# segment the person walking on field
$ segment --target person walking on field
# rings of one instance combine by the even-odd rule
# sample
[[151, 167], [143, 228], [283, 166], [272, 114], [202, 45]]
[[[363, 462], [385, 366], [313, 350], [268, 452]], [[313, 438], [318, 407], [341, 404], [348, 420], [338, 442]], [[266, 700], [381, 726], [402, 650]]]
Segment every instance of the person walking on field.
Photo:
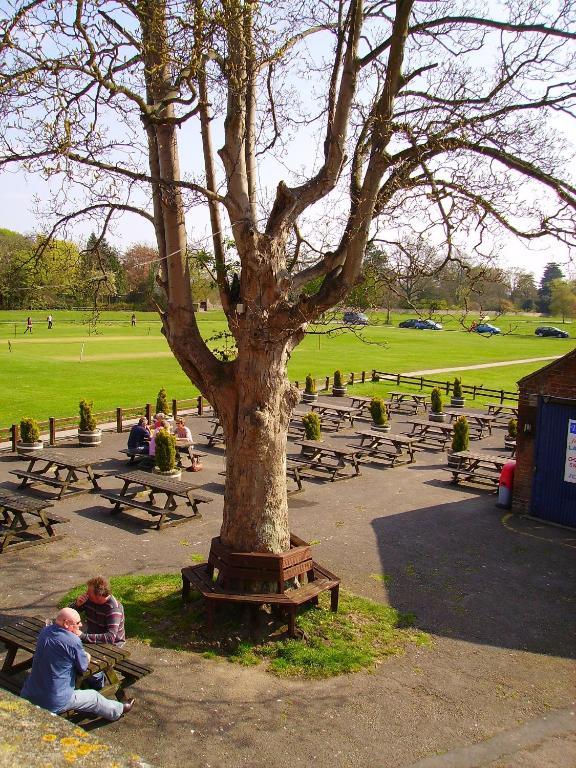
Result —
[[48, 323], [47, 327], [48, 329], [52, 329], [53, 323], [53, 319], [51, 314], [50, 313], [47, 317], [47, 323]]
[[136, 318], [135, 314], [132, 314], [131, 319], [131, 325], [132, 327], [136, 326]]
[[31, 316], [28, 316], [27, 319], [27, 326], [24, 332], [24, 333], [29, 332], [32, 334], [32, 320]]

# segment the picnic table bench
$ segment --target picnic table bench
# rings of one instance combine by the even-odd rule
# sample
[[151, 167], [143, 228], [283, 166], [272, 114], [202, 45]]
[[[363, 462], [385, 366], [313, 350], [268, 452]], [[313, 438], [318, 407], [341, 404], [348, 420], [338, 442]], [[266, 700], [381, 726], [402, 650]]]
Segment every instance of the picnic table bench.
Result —
[[[358, 448], [352, 448], [348, 446], [333, 445], [322, 441], [300, 440], [295, 442], [302, 447], [302, 457], [309, 466], [304, 468], [328, 473], [332, 482], [338, 479], [345, 479], [361, 475], [358, 459]], [[350, 466], [355, 472], [342, 471]]]
[[[117, 514], [125, 507], [144, 511], [158, 519], [154, 527], [158, 530], [186, 522], [195, 518], [200, 520], [201, 516], [198, 509], [198, 504], [211, 502], [213, 497], [198, 491], [198, 484], [178, 480], [139, 470], [122, 474], [116, 474], [115, 477], [123, 481], [123, 487], [119, 493], [104, 491], [99, 495], [114, 504], [110, 514]], [[175, 516], [175, 512], [185, 507], [190, 507], [193, 511], [193, 515]], [[155, 498], [157, 494], [165, 495], [166, 499], [163, 505], [157, 504]], [[136, 496], [141, 493], [146, 494], [149, 498], [145, 501], [138, 500]], [[178, 506], [177, 498], [185, 499], [185, 504]], [[133, 484], [140, 490], [129, 489]]]
[[[0, 628], [0, 641], [5, 645], [7, 650], [0, 674], [0, 686], [19, 695], [23, 682], [23, 673], [31, 668], [38, 635], [46, 625], [45, 621], [37, 617], [21, 619], [15, 623]], [[152, 670], [148, 667], [128, 661], [129, 653], [126, 649], [109, 644], [88, 644], [87, 649], [91, 656], [89, 667], [85, 674], [77, 677], [76, 687], [80, 687], [86, 678], [99, 672], [104, 672], [107, 682], [100, 692], [103, 696], [114, 697], [121, 690]], [[18, 654], [26, 656], [22, 661], [16, 661]], [[73, 713], [67, 712], [61, 714], [68, 716]]]
[[[0, 491], [0, 554], [9, 546], [11, 550], [57, 540], [63, 538], [62, 534], [56, 534], [53, 525], [69, 522], [68, 518], [59, 516], [48, 510], [54, 505], [44, 500], [18, 493]], [[30, 540], [28, 536], [34, 536]]]
[[398, 391], [389, 391], [390, 401], [390, 409], [394, 411], [405, 412], [411, 415], [417, 414], [422, 406], [426, 412], [428, 408], [428, 402], [425, 394], [413, 393], [409, 393]]
[[387, 460], [393, 468], [398, 463], [413, 463], [415, 459], [415, 449], [414, 445], [418, 442], [418, 438], [369, 430], [355, 432], [360, 438], [360, 446], [349, 446], [356, 448], [359, 459], [363, 460], [365, 455], [370, 458], [381, 458]]
[[222, 426], [217, 418], [208, 420], [213, 426], [212, 432], [199, 432], [200, 435], [207, 438], [208, 445], [211, 446], [221, 444], [225, 447], [225, 439]]
[[[43, 449], [35, 452], [26, 457], [30, 461], [26, 470], [11, 470], [10, 472], [21, 479], [20, 488], [24, 488], [28, 485], [45, 484], [53, 486], [60, 489], [57, 498], [61, 499], [64, 495], [69, 496], [94, 490], [100, 490], [97, 480], [98, 475], [91, 466], [106, 460], [94, 461], [86, 456], [86, 452], [76, 452], [67, 450]], [[85, 483], [79, 475], [85, 475], [90, 484]], [[39, 469], [36, 464], [44, 464]]]
[[338, 432], [344, 422], [348, 421], [353, 428], [354, 424], [354, 418], [360, 415], [360, 409], [356, 407], [327, 403], [319, 401], [311, 404], [311, 410], [319, 414], [322, 420], [332, 424]]
[[518, 417], [518, 406], [505, 405], [501, 403], [487, 403], [488, 414], [496, 417], [497, 423], [502, 424], [507, 423], [509, 419]]
[[501, 471], [504, 466], [510, 459], [509, 457], [479, 452], [475, 452], [467, 450], [451, 454], [451, 460], [457, 463], [453, 466], [445, 467], [444, 470], [452, 474], [452, 483], [457, 484], [462, 480], [478, 482], [498, 486]]
[[460, 410], [446, 411], [451, 423], [455, 421], [459, 417], [463, 416], [467, 419], [469, 426], [477, 439], [484, 437], [484, 430], [487, 430], [488, 434], [492, 435], [492, 427], [498, 416], [471, 411], [464, 411]]
[[[207, 629], [213, 629], [215, 604], [220, 603], [243, 603], [255, 605], [269, 604], [285, 611], [288, 615], [288, 634], [295, 637], [295, 619], [298, 606], [308, 602], [317, 603], [319, 594], [324, 591], [331, 590], [331, 610], [337, 612], [340, 579], [313, 559], [310, 545], [292, 534], [290, 552], [280, 554], [235, 552], [221, 544], [219, 536], [212, 540], [208, 563], [182, 568], [182, 599], [187, 600], [192, 589], [200, 592], [207, 604]], [[241, 590], [237, 585], [245, 582], [276, 583], [276, 592], [254, 593]], [[214, 579], [214, 571], [218, 570], [218, 580]]]
[[451, 442], [454, 428], [452, 424], [440, 422], [433, 422], [422, 419], [413, 419], [406, 422], [412, 425], [411, 431], [407, 435], [415, 438], [414, 445], [421, 448], [429, 448], [445, 450], [447, 445]]

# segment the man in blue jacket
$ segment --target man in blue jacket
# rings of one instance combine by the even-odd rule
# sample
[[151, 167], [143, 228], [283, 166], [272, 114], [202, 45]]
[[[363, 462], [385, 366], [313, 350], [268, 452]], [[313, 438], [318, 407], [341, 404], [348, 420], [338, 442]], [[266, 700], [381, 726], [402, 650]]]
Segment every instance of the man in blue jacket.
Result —
[[116, 720], [132, 709], [134, 698], [124, 703], [108, 699], [92, 689], [75, 689], [76, 675], [84, 674], [87, 670], [91, 659], [90, 655], [83, 647], [80, 638], [82, 621], [77, 611], [71, 608], [64, 608], [57, 614], [54, 624], [47, 626], [39, 633], [31, 672], [22, 689], [21, 696], [55, 714], [68, 710], [90, 713], [108, 720]]

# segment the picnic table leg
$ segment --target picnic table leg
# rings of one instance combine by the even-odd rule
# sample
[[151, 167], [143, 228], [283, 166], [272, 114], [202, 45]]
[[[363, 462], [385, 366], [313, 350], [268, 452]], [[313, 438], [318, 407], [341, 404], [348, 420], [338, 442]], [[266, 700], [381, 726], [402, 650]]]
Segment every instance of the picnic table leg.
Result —
[[39, 509], [37, 513], [45, 529], [50, 537], [54, 536], [55, 532], [50, 522], [50, 520], [45, 510]]
[[94, 474], [92, 467], [89, 464], [86, 468], [86, 472], [93, 486], [96, 490], [101, 490], [100, 485], [99, 487], [98, 481]]
[[69, 470], [58, 495], [56, 498], [61, 499], [63, 495], [68, 489], [70, 482], [76, 477], [73, 468], [69, 469]]
[[14, 647], [9, 647], [6, 654], [1, 671], [10, 673], [12, 669], [13, 665], [18, 649]]

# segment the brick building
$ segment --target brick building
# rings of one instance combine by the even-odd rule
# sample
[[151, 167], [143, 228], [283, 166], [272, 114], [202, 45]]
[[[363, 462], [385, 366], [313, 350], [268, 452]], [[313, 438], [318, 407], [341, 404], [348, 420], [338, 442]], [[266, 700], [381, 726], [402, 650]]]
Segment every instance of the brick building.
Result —
[[555, 522], [576, 527], [576, 349], [557, 360], [519, 380], [519, 400], [516, 473], [514, 483], [513, 509]]

